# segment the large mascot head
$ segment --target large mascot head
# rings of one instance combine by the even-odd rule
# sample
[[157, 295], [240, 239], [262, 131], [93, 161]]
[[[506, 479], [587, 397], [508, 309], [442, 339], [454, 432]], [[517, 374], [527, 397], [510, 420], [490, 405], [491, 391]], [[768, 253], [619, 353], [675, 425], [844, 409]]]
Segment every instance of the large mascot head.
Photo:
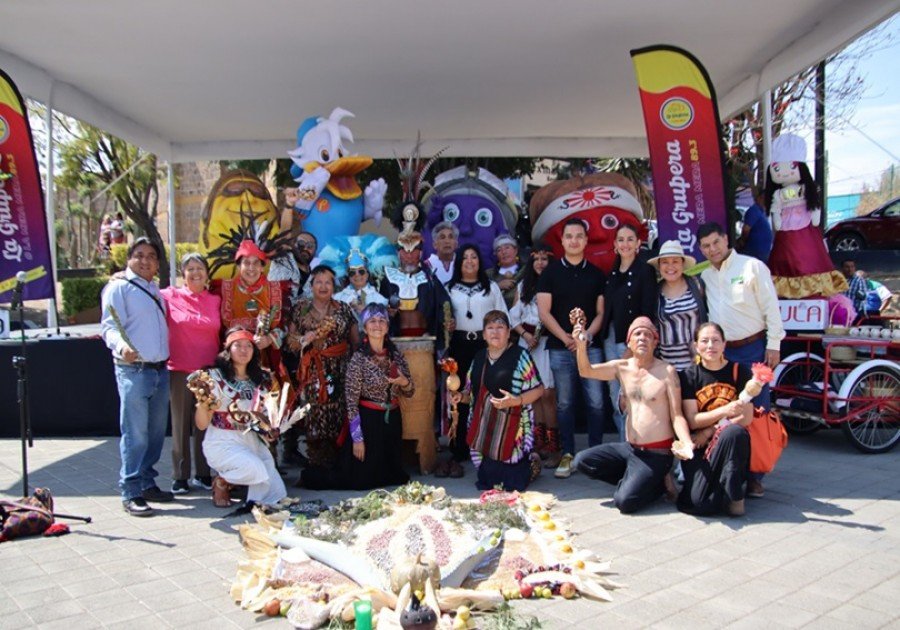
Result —
[[646, 228], [643, 223], [643, 213], [633, 183], [623, 176], [615, 173], [597, 173], [552, 182], [541, 188], [533, 195], [529, 208], [532, 225], [532, 238], [535, 243], [542, 241], [551, 247], [558, 258], [564, 255], [561, 240], [564, 223], [571, 218], [579, 218], [585, 221], [588, 227], [588, 243], [585, 253], [587, 260], [607, 273], [611, 271], [615, 260], [614, 243], [617, 230], [624, 224], [632, 225], [637, 229], [641, 239], [646, 240]]
[[[223, 173], [219, 180], [214, 184], [205, 204], [200, 225], [200, 250], [209, 260], [212, 252], [217, 251], [230, 241], [235, 234], [245, 234], [250, 223], [265, 232], [259, 237], [272, 238], [278, 233], [279, 223], [277, 210], [268, 190], [258, 177], [248, 171], [234, 170]], [[235, 273], [235, 265], [229, 260], [216, 268], [216, 272], [212, 275], [213, 279], [225, 279], [233, 277]]]
[[432, 227], [443, 221], [449, 221], [459, 229], [459, 246], [472, 244], [478, 247], [486, 269], [494, 267], [496, 263], [493, 247], [494, 239], [500, 235], [514, 233], [517, 216], [515, 206], [509, 198], [506, 183], [482, 167], [476, 172], [469, 172], [464, 165], [436, 176], [434, 187], [424, 200], [426, 223], [423, 233], [425, 257], [434, 252], [431, 236]]

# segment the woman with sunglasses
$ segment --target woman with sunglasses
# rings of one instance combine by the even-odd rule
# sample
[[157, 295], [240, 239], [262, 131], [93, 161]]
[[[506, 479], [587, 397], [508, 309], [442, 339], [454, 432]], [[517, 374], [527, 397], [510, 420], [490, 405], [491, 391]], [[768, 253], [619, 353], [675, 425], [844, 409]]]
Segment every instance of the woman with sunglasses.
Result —
[[341, 291], [335, 294], [334, 298], [338, 301], [348, 304], [359, 319], [364, 309], [370, 304], [388, 305], [388, 301], [370, 282], [370, 275], [367, 267], [368, 259], [357, 249], [352, 249], [346, 258], [348, 283]]

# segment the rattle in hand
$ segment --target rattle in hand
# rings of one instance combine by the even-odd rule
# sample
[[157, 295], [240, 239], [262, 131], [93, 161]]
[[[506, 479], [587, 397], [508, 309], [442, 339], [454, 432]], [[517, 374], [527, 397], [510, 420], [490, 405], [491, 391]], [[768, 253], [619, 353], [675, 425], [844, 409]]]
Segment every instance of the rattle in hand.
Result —
[[570, 322], [573, 327], [573, 337], [580, 341], [586, 341], [587, 339], [584, 330], [587, 323], [586, 316], [584, 312], [581, 308], [577, 307], [570, 311], [569, 316]]

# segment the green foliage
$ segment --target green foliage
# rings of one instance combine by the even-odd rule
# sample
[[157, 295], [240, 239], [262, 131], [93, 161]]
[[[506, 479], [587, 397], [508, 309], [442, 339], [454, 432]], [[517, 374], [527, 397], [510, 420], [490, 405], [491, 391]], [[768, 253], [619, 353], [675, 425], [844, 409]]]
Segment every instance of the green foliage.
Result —
[[77, 313], [100, 305], [101, 292], [108, 280], [107, 276], [80, 278], [68, 278], [61, 280], [62, 292], [63, 311], [66, 316], [72, 316]]
[[[127, 244], [113, 244], [111, 248], [110, 256], [106, 263], [108, 272], [111, 274], [124, 269], [127, 262]], [[195, 242], [186, 242], [184, 243], [176, 243], [176, 261], [180, 261], [181, 257], [188, 253], [199, 252], [199, 244]], [[169, 256], [169, 248], [166, 244], [165, 249], [167, 257]], [[163, 260], [160, 265], [164, 264]], [[178, 270], [180, 273], [180, 266]]]
[[541, 622], [538, 618], [533, 616], [527, 619], [520, 618], [511, 606], [507, 602], [503, 602], [493, 614], [487, 614], [479, 618], [480, 627], [486, 630], [537, 630], [543, 627]]

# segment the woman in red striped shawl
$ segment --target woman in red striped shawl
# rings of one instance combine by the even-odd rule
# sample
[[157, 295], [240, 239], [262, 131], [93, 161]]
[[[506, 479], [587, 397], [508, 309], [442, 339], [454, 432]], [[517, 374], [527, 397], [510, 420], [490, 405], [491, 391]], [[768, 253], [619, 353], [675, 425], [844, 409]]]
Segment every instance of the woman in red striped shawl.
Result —
[[[488, 346], [476, 355], [468, 372], [465, 389], [451, 393], [451, 402], [470, 403], [467, 439], [477, 471], [476, 488], [487, 491], [499, 485], [508, 491], [523, 491], [540, 472], [541, 460], [533, 448], [534, 441], [532, 404], [542, 396], [544, 389], [537, 369], [528, 351], [510, 343], [510, 324], [506, 312], [492, 309], [484, 317], [482, 334]], [[467, 430], [459, 426], [458, 431]]]

